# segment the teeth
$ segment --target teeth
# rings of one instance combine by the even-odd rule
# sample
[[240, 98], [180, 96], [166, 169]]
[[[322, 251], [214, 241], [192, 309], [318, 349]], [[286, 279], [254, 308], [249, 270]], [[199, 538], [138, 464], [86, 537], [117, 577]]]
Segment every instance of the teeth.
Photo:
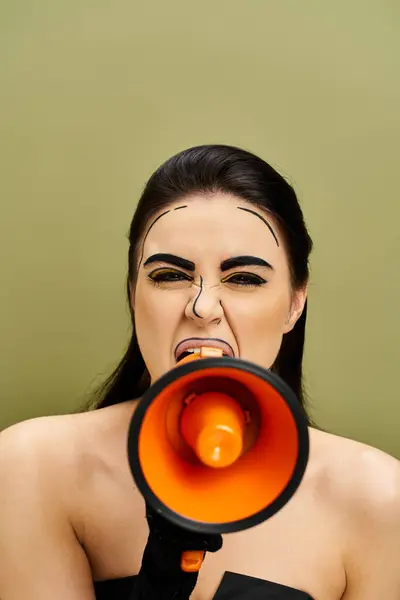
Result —
[[192, 354], [196, 354], [200, 355], [201, 353], [201, 349], [199, 348], [189, 348], [179, 355], [178, 360], [181, 360], [183, 356], [186, 356]]
[[[194, 354], [201, 355], [202, 349], [203, 348], [188, 348], [182, 353], [180, 355], [177, 360], [179, 361], [184, 356], [182, 355]], [[230, 355], [224, 352], [221, 354], [225, 357]]]

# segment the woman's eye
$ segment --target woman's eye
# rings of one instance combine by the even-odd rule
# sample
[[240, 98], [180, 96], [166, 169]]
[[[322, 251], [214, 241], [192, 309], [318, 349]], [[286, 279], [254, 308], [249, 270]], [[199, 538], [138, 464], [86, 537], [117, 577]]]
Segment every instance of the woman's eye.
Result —
[[268, 282], [261, 277], [257, 275], [249, 273], [242, 272], [238, 272], [231, 275], [223, 279], [223, 283], [229, 283], [241, 286], [259, 286], [263, 285]]
[[184, 273], [179, 271], [168, 269], [158, 269], [149, 274], [149, 277], [153, 283], [169, 283], [185, 281], [191, 281], [190, 277]]

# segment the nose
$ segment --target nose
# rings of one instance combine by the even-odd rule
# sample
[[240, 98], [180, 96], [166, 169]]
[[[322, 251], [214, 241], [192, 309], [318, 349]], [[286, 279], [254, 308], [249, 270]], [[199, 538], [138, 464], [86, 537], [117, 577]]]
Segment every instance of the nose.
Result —
[[199, 325], [206, 326], [210, 324], [218, 324], [221, 320], [223, 315], [223, 311], [219, 296], [219, 286], [205, 286], [202, 277], [200, 277], [200, 284], [197, 290], [194, 289], [193, 294], [185, 309], [185, 315], [190, 319], [196, 321]]

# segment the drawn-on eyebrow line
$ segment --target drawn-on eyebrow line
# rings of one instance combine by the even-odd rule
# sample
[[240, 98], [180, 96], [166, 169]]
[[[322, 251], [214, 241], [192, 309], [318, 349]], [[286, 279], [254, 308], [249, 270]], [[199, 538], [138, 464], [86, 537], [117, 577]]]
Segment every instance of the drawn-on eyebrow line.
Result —
[[279, 246], [279, 243], [276, 235], [271, 226], [265, 218], [258, 213], [250, 209], [249, 209], [242, 207], [236, 207], [240, 210], [242, 210], [252, 214], [256, 216], [263, 221], [270, 231], [274, 238], [276, 242], [277, 246]]
[[[145, 242], [152, 228], [159, 219], [170, 212], [170, 208], [157, 217], [151, 224], [148, 229], [145, 236], [142, 244], [141, 255], [138, 266], [138, 270], [140, 267], [143, 259]], [[188, 206], [186, 205], [182, 205], [182, 206], [177, 207], [173, 210], [179, 210]]]
[[[262, 258], [246, 255], [244, 256], [240, 256], [229, 258], [223, 261], [220, 266], [220, 270], [223, 272], [234, 268], [248, 266], [261, 266], [273, 270], [273, 266]], [[191, 272], [195, 272], [195, 263], [181, 257], [167, 253], [158, 253], [151, 256], [145, 261], [144, 266], [147, 266], [154, 263], [161, 263], [159, 262], [167, 263]]]
[[151, 224], [148, 229], [142, 243], [141, 255], [138, 266], [138, 270], [139, 270], [143, 259], [144, 253], [144, 248], [146, 240], [152, 228], [156, 223], [162, 217], [170, 212], [170, 208], [157, 217]]

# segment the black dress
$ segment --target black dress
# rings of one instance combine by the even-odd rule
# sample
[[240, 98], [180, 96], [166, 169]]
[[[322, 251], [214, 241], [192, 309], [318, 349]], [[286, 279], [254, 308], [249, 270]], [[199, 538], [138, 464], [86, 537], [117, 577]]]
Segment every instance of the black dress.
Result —
[[[305, 592], [280, 584], [252, 577], [229, 572], [225, 572], [220, 585], [212, 600], [314, 600], [311, 596]], [[131, 577], [95, 582], [96, 600], [128, 600], [130, 595], [134, 589], [136, 575]]]

